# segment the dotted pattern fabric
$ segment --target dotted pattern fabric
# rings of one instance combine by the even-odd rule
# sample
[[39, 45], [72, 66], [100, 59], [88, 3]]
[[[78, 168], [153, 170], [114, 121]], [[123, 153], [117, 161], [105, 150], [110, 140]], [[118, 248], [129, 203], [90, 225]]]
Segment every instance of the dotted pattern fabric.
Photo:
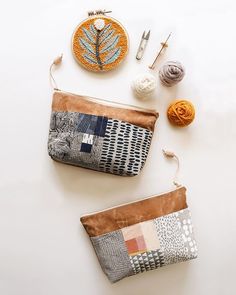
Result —
[[160, 247], [163, 251], [165, 264], [171, 264], [192, 259], [197, 257], [197, 251], [196, 242], [194, 237], [192, 224], [191, 221], [191, 216], [188, 208], [183, 210], [167, 215], [161, 217], [154, 220], [156, 226], [159, 239], [160, 243]]
[[108, 119], [105, 137], [104, 136], [103, 146], [99, 168], [102, 171], [122, 175], [128, 175], [133, 176], [139, 174], [145, 163], [150, 147], [152, 137], [153, 133], [146, 129], [133, 125], [129, 123], [114, 119]]

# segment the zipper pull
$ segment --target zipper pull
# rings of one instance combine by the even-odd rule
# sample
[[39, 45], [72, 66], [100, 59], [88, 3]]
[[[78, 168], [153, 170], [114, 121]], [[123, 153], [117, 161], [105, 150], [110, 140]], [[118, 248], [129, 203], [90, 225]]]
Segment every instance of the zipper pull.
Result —
[[177, 182], [180, 166], [180, 162], [178, 157], [173, 152], [169, 151], [163, 149], [162, 151], [165, 157], [170, 158], [175, 158], [177, 162], [177, 167], [175, 175], [173, 181], [173, 183], [177, 188], [183, 186]]
[[62, 63], [63, 54], [62, 54], [55, 59], [54, 60], [49, 69], [50, 79], [50, 83], [52, 86], [54, 90], [60, 91], [60, 89], [58, 87], [55, 79], [52, 72], [54, 66], [58, 66], [59, 65]]

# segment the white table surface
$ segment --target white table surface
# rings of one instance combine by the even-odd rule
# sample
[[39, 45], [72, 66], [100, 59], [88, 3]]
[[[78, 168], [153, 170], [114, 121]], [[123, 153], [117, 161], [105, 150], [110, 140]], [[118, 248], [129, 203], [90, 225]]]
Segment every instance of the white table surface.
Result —
[[[162, 1], [147, 0], [143, 1], [110, 1], [40, 0], [36, 1], [23, 0], [19, 1], [2, 1], [0, 12], [0, 66], [1, 114], [0, 119], [1, 141], [0, 164], [0, 295], [7, 295], [93, 295], [168, 294], [182, 295], [235, 294], [236, 256], [235, 252], [236, 232], [235, 215], [236, 195], [235, 167], [236, 135], [235, 41], [236, 9], [234, 0]], [[110, 284], [101, 270], [88, 238], [79, 221], [82, 214], [165, 191], [171, 189], [171, 181], [175, 168], [175, 164], [163, 159], [161, 148], [167, 148], [176, 152], [181, 160], [181, 182], [188, 187], [188, 202], [192, 212], [199, 252], [199, 259], [193, 261], [170, 266], [126, 279], [114, 285]], [[50, 62], [63, 51], [64, 55], [63, 65], [55, 73], [60, 88], [74, 92], [158, 109], [160, 115], [148, 160], [140, 176], [127, 178], [99, 173], [53, 162], [47, 155], [47, 140], [52, 92], [48, 80], [48, 70]], [[73, 59], [70, 47], [71, 35], [76, 25], [85, 18], [87, 10], [105, 8], [113, 10], [112, 16], [121, 21], [130, 35], [130, 52], [123, 65], [116, 71], [102, 75], [89, 73], [81, 68]], [[166, 60], [179, 60], [185, 65], [187, 74], [184, 80], [176, 87], [168, 89], [159, 85], [154, 99], [144, 102], [135, 98], [129, 86], [134, 76], [145, 71], [157, 52], [160, 42], [164, 40], [170, 31], [174, 32], [168, 49], [160, 63]], [[170, 127], [165, 114], [168, 105], [174, 98], [185, 98], [191, 100], [196, 107], [196, 119], [192, 125], [182, 130]], [[139, 63], [134, 59], [140, 37], [144, 29], [151, 29], [151, 37], [143, 60]]]

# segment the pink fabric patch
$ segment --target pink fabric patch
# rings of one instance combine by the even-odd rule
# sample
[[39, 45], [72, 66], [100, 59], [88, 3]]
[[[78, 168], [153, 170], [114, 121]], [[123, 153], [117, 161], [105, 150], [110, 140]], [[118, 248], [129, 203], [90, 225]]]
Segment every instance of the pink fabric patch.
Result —
[[141, 250], [145, 250], [146, 252], [147, 249], [145, 241], [143, 236], [140, 236], [136, 238], [137, 243], [138, 247], [139, 252]]

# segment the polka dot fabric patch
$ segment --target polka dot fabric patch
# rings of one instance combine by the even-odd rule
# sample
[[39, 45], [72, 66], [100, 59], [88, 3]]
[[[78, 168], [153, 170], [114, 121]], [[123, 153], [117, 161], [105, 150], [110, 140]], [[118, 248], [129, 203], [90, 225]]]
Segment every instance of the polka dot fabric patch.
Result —
[[84, 67], [88, 70], [96, 72], [103, 72], [111, 70], [117, 67], [125, 57], [128, 51], [128, 36], [123, 26], [116, 20], [110, 17], [103, 15], [95, 15], [97, 16], [92, 16], [85, 20], [80, 24], [79, 24], [74, 33], [72, 39], [72, 48], [73, 54], [78, 63]]

